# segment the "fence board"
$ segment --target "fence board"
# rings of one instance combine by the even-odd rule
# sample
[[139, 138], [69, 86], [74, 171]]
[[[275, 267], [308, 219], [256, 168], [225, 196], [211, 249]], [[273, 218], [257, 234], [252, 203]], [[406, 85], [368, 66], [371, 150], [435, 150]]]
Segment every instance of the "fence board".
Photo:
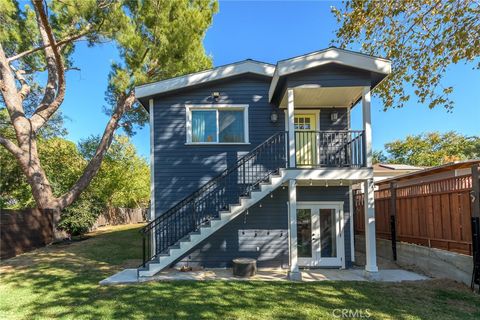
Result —
[[[457, 177], [423, 183], [396, 189], [397, 240], [456, 252], [472, 255], [471, 232], [471, 205], [470, 192], [472, 185], [471, 175]], [[378, 238], [390, 239], [390, 190], [375, 191], [375, 204], [376, 232]], [[357, 193], [354, 197], [355, 219], [355, 233], [364, 233], [364, 194]]]

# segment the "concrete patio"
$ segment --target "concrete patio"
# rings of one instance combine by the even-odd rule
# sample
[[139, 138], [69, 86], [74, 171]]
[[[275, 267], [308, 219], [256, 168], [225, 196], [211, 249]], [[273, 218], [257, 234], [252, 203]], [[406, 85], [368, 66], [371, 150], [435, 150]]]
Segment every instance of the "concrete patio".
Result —
[[[249, 278], [239, 278], [232, 276], [232, 269], [205, 269], [185, 272], [174, 269], [163, 271], [153, 277], [137, 278], [137, 269], [127, 269], [101, 281], [99, 285], [109, 285], [135, 283], [153, 281], [172, 281], [185, 280], [208, 281], [216, 280], [225, 281], [288, 281], [287, 276], [287, 270], [283, 269], [274, 269], [260, 268], [256, 276]], [[384, 269], [372, 275], [367, 273], [362, 269], [349, 269], [345, 270], [333, 269], [317, 269], [305, 270], [301, 270], [303, 282], [326, 281], [375, 281], [392, 282], [429, 280], [429, 278], [413, 272], [400, 269]]]

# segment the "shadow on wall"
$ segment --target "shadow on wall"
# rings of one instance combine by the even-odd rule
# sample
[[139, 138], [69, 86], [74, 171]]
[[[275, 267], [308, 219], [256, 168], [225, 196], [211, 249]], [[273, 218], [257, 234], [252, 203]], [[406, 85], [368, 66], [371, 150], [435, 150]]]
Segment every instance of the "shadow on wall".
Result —
[[3, 260], [28, 251], [44, 246], [53, 241], [52, 213], [48, 211], [42, 211], [36, 208], [29, 208], [21, 210], [10, 210], [0, 209], [0, 258]]

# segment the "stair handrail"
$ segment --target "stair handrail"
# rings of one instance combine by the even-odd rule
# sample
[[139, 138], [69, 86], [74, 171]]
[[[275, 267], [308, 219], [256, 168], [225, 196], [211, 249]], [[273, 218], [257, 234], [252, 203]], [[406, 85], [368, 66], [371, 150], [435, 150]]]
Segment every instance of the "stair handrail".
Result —
[[[188, 203], [196, 198], [196, 196], [204, 190], [209, 188], [212, 184], [222, 177], [227, 175], [235, 170], [241, 166], [245, 162], [255, 156], [257, 151], [271, 141], [280, 135], [285, 135], [287, 131], [279, 131], [274, 134], [236, 161], [234, 165], [230, 167], [225, 169], [220, 173], [187, 196], [165, 211], [160, 215], [143, 227], [140, 231], [144, 233], [148, 232], [151, 227], [161, 221], [166, 219], [175, 212], [178, 208], [182, 207], [186, 203]], [[288, 157], [286, 157], [286, 158], [288, 162]]]

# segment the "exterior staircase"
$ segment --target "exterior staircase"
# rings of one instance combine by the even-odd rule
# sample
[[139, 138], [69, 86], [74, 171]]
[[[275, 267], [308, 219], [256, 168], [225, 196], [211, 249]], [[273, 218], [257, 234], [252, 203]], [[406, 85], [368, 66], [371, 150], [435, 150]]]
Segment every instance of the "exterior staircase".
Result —
[[286, 170], [288, 163], [286, 148], [286, 132], [279, 132], [269, 138], [216, 177], [209, 181], [196, 191], [159, 216], [142, 229], [143, 239], [143, 264], [137, 269], [138, 277], [147, 277], [152, 276], [178, 261], [194, 247], [231, 221], [280, 186], [286, 181]]

